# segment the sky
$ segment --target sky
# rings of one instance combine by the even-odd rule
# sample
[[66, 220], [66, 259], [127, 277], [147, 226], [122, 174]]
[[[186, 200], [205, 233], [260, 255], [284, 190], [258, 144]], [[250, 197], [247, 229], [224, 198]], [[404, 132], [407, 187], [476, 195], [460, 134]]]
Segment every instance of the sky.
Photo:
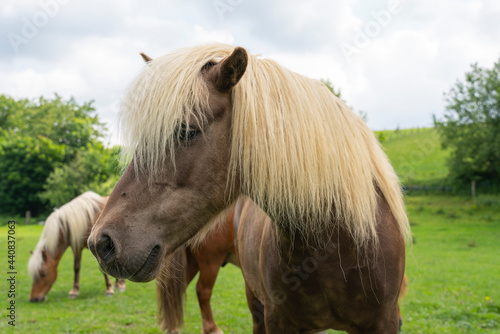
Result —
[[369, 126], [376, 130], [432, 126], [432, 115], [441, 116], [446, 106], [444, 94], [470, 70], [470, 65], [477, 62], [480, 66], [491, 67], [500, 57], [500, 1], [496, 0], [342, 0], [300, 0], [145, 0], [141, 1], [123, 0], [2, 0], [0, 12], [0, 93], [19, 98], [53, 97], [55, 92], [65, 99], [73, 97], [80, 103], [93, 100], [99, 117], [109, 127], [106, 143], [118, 145], [116, 119], [119, 104], [128, 84], [144, 65], [138, 53], [143, 52], [154, 58], [176, 49], [211, 42], [220, 42], [245, 47], [250, 53], [273, 59], [292, 70], [312, 78], [329, 80], [342, 91], [342, 96], [354, 110], [366, 112]]

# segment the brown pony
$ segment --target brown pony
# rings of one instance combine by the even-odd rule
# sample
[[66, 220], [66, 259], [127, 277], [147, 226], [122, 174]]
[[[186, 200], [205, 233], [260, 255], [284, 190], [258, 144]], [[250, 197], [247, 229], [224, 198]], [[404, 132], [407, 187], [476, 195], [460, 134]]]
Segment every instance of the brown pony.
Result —
[[[221, 265], [229, 262], [239, 267], [239, 262], [236, 257], [235, 240], [236, 236], [234, 231], [243, 220], [239, 218], [234, 221], [234, 207], [228, 213], [220, 227], [209, 232], [200, 245], [187, 245], [179, 247], [174, 253], [165, 260], [162, 270], [156, 279], [157, 287], [158, 308], [160, 319], [160, 328], [168, 334], [175, 334], [180, 333], [180, 329], [183, 325], [183, 309], [184, 297], [187, 287], [199, 270], [200, 274], [196, 288], [203, 324], [202, 334], [216, 334], [223, 333], [217, 326], [213, 317], [210, 302], [214, 285]], [[400, 300], [406, 293], [408, 280], [405, 273], [399, 295]], [[399, 328], [401, 330], [403, 322], [398, 302]], [[253, 204], [253, 210], [260, 211], [259, 207]]]
[[[249, 55], [245, 49], [216, 44], [183, 49], [151, 61], [131, 86], [122, 106], [121, 116], [126, 152], [132, 161], [113, 191], [89, 238], [89, 246], [104, 271], [116, 277], [142, 282], [153, 280], [160, 271], [162, 259], [193, 238], [202, 239], [216, 224], [210, 222], [242, 194], [248, 195], [272, 220], [255, 217], [261, 223], [246, 227], [238, 248], [242, 267], [246, 268], [248, 302], [254, 315], [254, 333], [310, 333], [329, 328], [345, 330], [351, 333], [396, 333], [398, 329], [397, 300], [405, 268], [405, 237], [409, 229], [398, 179], [373, 133], [363, 121], [321, 83], [287, 70], [271, 60]], [[248, 213], [243, 202], [237, 206], [237, 217]]]
[[[183, 305], [186, 288], [199, 270], [200, 274], [197, 284], [196, 290], [203, 322], [202, 334], [216, 334], [223, 333], [217, 326], [213, 317], [210, 302], [212, 292], [220, 266], [229, 262], [239, 267], [239, 260], [234, 256], [236, 252], [235, 245], [235, 231], [243, 221], [240, 217], [235, 220], [233, 207], [227, 215], [219, 228], [211, 230], [200, 245], [186, 245], [179, 248], [164, 261], [162, 270], [157, 278], [157, 295], [161, 329], [168, 334], [175, 334], [180, 333], [180, 329], [183, 325]], [[399, 300], [406, 294], [408, 281], [405, 273], [400, 291]], [[403, 323], [398, 302], [399, 327], [400, 331]], [[254, 203], [254, 210], [261, 211]]]
[[[33, 283], [30, 298], [31, 303], [44, 301], [57, 277], [57, 267], [62, 256], [70, 245], [74, 255], [74, 282], [73, 287], [69, 293], [69, 298], [77, 298], [79, 293], [79, 278], [82, 249], [87, 246], [88, 236], [96, 217], [101, 211], [108, 199], [93, 192], [86, 192], [56, 210], [47, 218], [42, 234], [35, 250], [32, 254], [28, 266], [28, 270], [33, 279]], [[114, 291], [110, 279], [104, 274], [106, 285], [106, 295], [113, 295]], [[125, 280], [117, 280], [116, 284], [120, 291], [125, 291]]]
[[[351, 245], [343, 247], [342, 243], [346, 241], [339, 237], [332, 240], [326, 247], [321, 249], [308, 246], [297, 237], [293, 241], [277, 227], [265, 213], [248, 198], [243, 197], [239, 199], [236, 205], [235, 226], [237, 226], [237, 253], [245, 280], [248, 305], [252, 313], [255, 333], [277, 332], [278, 328], [295, 328], [295, 332], [306, 332], [311, 333], [330, 328], [354, 332], [352, 327], [340, 325], [334, 322], [339, 317], [351, 316], [354, 320], [357, 312], [360, 319], [366, 319], [368, 314], [373, 311], [369, 308], [370, 294], [377, 296], [383, 282], [376, 279], [383, 274], [378, 268], [371, 268], [349, 253]], [[392, 332], [403, 325], [396, 298], [397, 316], [392, 319], [391, 326], [384, 327], [381, 332]], [[350, 284], [362, 281], [365, 274], [367, 278], [357, 295], [351, 296], [342, 294], [342, 290], [349, 289]], [[339, 307], [330, 301], [340, 297], [344, 297]], [[279, 323], [284, 314], [290, 314], [294, 316], [286, 318], [287, 323]], [[406, 275], [400, 293], [404, 295], [406, 288]], [[372, 307], [376, 307], [381, 300], [372, 300]], [[317, 314], [330, 314], [330, 317], [321, 317]], [[272, 325], [274, 330], [269, 330], [268, 320]], [[366, 302], [361, 304], [358, 298]]]

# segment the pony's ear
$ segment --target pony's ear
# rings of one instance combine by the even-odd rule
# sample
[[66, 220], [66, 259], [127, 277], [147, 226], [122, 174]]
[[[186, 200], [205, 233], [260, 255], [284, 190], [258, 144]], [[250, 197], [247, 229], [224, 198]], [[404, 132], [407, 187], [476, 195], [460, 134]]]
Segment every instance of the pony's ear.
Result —
[[47, 258], [47, 254], [46, 254], [45, 250], [42, 250], [41, 252], [43, 261], [46, 262]]
[[30, 249], [30, 254], [33, 255], [33, 251], [31, 250]]
[[143, 59], [146, 63], [148, 63], [154, 59], [148, 56], [144, 53], [141, 52], [140, 54]]
[[236, 47], [230, 56], [224, 59], [213, 67], [214, 74], [213, 78], [216, 89], [221, 92], [224, 93], [228, 92], [230, 89], [236, 85], [243, 75], [246, 69], [248, 60], [248, 56], [246, 50], [240, 47]]

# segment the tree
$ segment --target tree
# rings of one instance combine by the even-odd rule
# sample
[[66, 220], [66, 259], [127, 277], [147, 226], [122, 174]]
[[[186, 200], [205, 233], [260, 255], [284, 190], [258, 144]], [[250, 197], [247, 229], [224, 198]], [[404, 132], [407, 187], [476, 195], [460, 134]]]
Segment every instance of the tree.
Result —
[[339, 88], [335, 88], [335, 87], [332, 82], [328, 79], [320, 79], [320, 80], [332, 93], [343, 101], [345, 102], [346, 101], [342, 98], [341, 89]]
[[52, 206], [58, 206], [71, 200], [75, 197], [84, 192], [90, 190], [103, 195], [108, 195], [115, 185], [119, 178], [119, 169], [118, 162], [119, 148], [108, 149], [99, 144], [92, 146], [89, 144], [87, 149], [79, 151], [76, 156], [70, 163], [54, 169], [48, 177], [44, 186], [44, 191], [40, 194], [40, 198], [47, 201]]
[[471, 71], [466, 73], [464, 81], [457, 81], [454, 87], [444, 94], [447, 103], [443, 118], [439, 119], [436, 115], [433, 116], [435, 125], [440, 133], [443, 147], [451, 149], [451, 154], [448, 162], [451, 176], [456, 182], [465, 183], [474, 180], [487, 180], [500, 181], [500, 59], [489, 69], [479, 67], [476, 63], [471, 66]]
[[51, 99], [40, 98], [36, 100], [22, 99], [18, 100], [0, 94], [0, 212], [11, 214], [24, 214], [24, 210], [31, 210], [34, 215], [40, 214], [49, 210], [51, 206], [64, 204], [85, 190], [101, 190], [108, 192], [117, 180], [118, 171], [114, 162], [114, 150], [108, 149], [102, 145], [101, 140], [106, 129], [99, 121], [91, 102], [79, 104], [73, 99], [64, 100], [57, 95]]
[[3, 213], [14, 214], [24, 214], [24, 210], [31, 210], [35, 215], [44, 210], [43, 204], [38, 197], [38, 193], [43, 186], [47, 177], [50, 173], [54, 166], [60, 164], [64, 159], [65, 146], [56, 144], [46, 137], [41, 136], [35, 137], [24, 137], [11, 134], [0, 138], [0, 209]]
[[2, 95], [0, 97], [0, 127], [4, 131], [11, 131], [14, 135], [36, 137], [40, 135], [49, 139], [58, 144], [65, 144], [65, 149], [66, 161], [71, 160], [75, 156], [77, 151], [85, 147], [89, 143], [101, 140], [106, 129], [95, 114], [95, 109], [92, 105], [92, 101], [80, 105], [72, 98], [65, 102], [57, 93], [53, 99], [46, 99], [42, 97], [34, 101], [23, 99], [17, 101], [13, 98]]

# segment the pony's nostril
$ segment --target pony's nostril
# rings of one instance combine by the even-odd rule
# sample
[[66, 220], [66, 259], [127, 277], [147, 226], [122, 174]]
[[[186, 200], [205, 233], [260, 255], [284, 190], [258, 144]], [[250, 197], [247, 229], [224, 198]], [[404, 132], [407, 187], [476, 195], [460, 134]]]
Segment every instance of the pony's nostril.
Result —
[[109, 235], [105, 234], [102, 234], [100, 238], [97, 242], [95, 246], [96, 251], [99, 256], [105, 263], [109, 263], [113, 261], [115, 259], [116, 255], [116, 251], [114, 243]]

